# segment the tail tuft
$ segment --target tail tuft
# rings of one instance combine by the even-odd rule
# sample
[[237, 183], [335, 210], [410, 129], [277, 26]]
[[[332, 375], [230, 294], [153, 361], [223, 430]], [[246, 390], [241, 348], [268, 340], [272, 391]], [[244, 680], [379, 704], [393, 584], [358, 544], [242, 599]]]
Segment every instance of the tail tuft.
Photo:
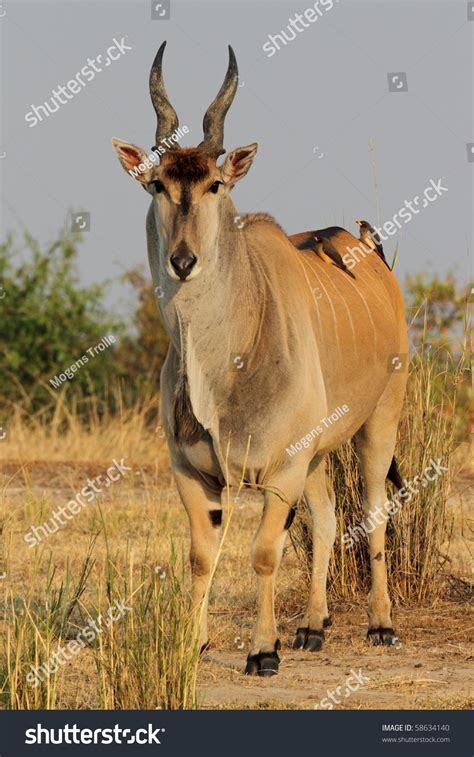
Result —
[[393, 457], [390, 466], [389, 470], [387, 474], [387, 478], [393, 483], [398, 490], [399, 490], [403, 487], [403, 483], [398, 467], [395, 457]]

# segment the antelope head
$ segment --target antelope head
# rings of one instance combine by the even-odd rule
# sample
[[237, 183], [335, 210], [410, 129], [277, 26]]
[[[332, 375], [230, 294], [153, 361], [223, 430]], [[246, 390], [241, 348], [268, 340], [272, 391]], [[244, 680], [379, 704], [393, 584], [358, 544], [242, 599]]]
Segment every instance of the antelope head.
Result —
[[234, 223], [235, 209], [229, 195], [235, 184], [247, 174], [257, 151], [257, 143], [238, 148], [228, 154], [222, 164], [217, 165], [218, 158], [224, 153], [224, 119], [235, 95], [238, 84], [238, 72], [236, 58], [230, 45], [228, 69], [222, 85], [216, 97], [207, 110], [203, 122], [204, 139], [196, 148], [182, 148], [169, 138], [179, 127], [178, 117], [168, 98], [163, 79], [162, 60], [166, 42], [159, 48], [152, 66], [149, 81], [151, 99], [157, 118], [154, 152], [158, 155], [166, 147], [157, 164], [143, 149], [117, 139], [112, 140], [122, 166], [138, 181], [153, 198], [154, 213], [159, 240], [160, 267], [174, 280], [184, 282], [196, 278], [202, 270], [218, 260], [219, 235]]

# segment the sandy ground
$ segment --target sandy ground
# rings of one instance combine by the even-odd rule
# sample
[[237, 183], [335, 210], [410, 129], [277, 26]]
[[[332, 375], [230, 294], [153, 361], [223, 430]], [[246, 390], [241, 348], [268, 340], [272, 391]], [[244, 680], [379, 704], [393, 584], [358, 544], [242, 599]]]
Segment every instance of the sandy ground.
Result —
[[[472, 644], [474, 624], [473, 615], [467, 627], [467, 608], [449, 602], [429, 611], [405, 610], [396, 612], [396, 624], [400, 637], [395, 648], [386, 649], [374, 648], [365, 642], [366, 623], [364, 607], [333, 607], [333, 627], [326, 632], [326, 643], [318, 653], [296, 652], [291, 649], [292, 629], [283, 627], [280, 633], [282, 640], [280, 673], [276, 678], [261, 680], [242, 676], [243, 652], [230, 649], [210, 651], [202, 666], [200, 692], [203, 706], [228, 708], [281, 707], [295, 709], [328, 708], [332, 700], [320, 703], [331, 691], [340, 702], [332, 704], [335, 709], [399, 709], [472, 707], [474, 703], [474, 653]], [[355, 673], [360, 676], [349, 680], [352, 688], [356, 688], [357, 680], [362, 682], [354, 693], [347, 689], [346, 680]], [[336, 689], [340, 686], [342, 690], [338, 696]]]
[[[329, 603], [334, 625], [326, 631], [326, 642], [320, 653], [294, 652], [290, 646], [307, 595], [299, 563], [291, 546], [286, 548], [279, 575], [276, 607], [282, 645], [280, 675], [269, 680], [242, 676], [255, 612], [255, 583], [248, 556], [251, 540], [258, 522], [261, 505], [259, 498], [251, 497], [235, 510], [214, 585], [210, 610], [210, 635], [212, 646], [202, 661], [199, 677], [199, 701], [201, 707], [230, 709], [241, 708], [327, 708], [329, 691], [340, 701], [333, 706], [346, 709], [467, 708], [474, 705], [474, 620], [470, 599], [472, 592], [473, 505], [470, 475], [460, 475], [448, 505], [453, 516], [453, 536], [446, 548], [450, 562], [445, 595], [432, 607], [395, 608], [396, 647], [384, 650], [366, 644], [366, 599]], [[167, 468], [151, 466], [134, 467], [127, 479], [115, 485], [101, 497], [101, 507], [109, 528], [109, 537], [118, 551], [131, 547], [136, 565], [144, 552], [144, 542], [152, 537], [149, 548], [159, 562], [165, 563], [170, 537], [188, 546], [188, 524]], [[0, 519], [3, 526], [0, 560], [8, 560], [8, 574], [5, 579], [20, 597], [26, 590], [30, 552], [21, 538], [40, 502], [46, 515], [80, 489], [87, 478], [103, 470], [95, 464], [64, 463], [28, 463], [27, 467], [5, 460], [0, 467]], [[73, 567], [83, 561], [92, 532], [97, 532], [97, 512], [92, 507], [69, 524], [66, 540], [63, 533], [51, 535], [47, 544], [60, 571], [69, 559]], [[78, 670], [70, 670], [71, 690], [65, 693], [64, 706], [96, 707], [96, 684], [93, 671], [83, 659]], [[346, 687], [347, 678], [356, 672], [362, 681], [352, 693]]]
[[[234, 616], [241, 632], [232, 639], [233, 647], [210, 649], [201, 670], [200, 693], [203, 706], [222, 708], [269, 708], [310, 709], [315, 707], [349, 709], [391, 709], [462, 708], [474, 706], [474, 615], [472, 606], [474, 535], [474, 494], [472, 474], [465, 471], [458, 475], [448, 503], [451, 537], [444, 545], [449, 573], [445, 597], [431, 607], [394, 608], [394, 622], [398, 637], [396, 645], [390, 649], [374, 647], [366, 642], [367, 618], [365, 601], [329, 603], [333, 625], [325, 631], [326, 639], [321, 652], [311, 653], [292, 650], [293, 635], [298, 623], [298, 616], [280, 624], [279, 633], [282, 644], [280, 671], [277, 677], [263, 680], [242, 676], [246, 648], [252, 624]], [[258, 505], [253, 499], [246, 512], [236, 513], [237, 518], [250, 518], [249, 509], [258, 510]], [[281, 567], [288, 572], [295, 558], [288, 551]], [[360, 686], [354, 684], [353, 673], [359, 674]], [[210, 632], [212, 637], [213, 614], [211, 609]], [[284, 615], [284, 600], [279, 605]]]

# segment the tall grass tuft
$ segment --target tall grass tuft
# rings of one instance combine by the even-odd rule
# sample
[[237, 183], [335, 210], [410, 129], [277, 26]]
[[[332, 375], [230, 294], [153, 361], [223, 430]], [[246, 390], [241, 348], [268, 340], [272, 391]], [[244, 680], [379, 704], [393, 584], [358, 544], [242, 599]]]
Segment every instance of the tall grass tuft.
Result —
[[[3, 615], [7, 622], [5, 635], [0, 637], [0, 705], [5, 709], [56, 709], [59, 705], [63, 669], [59, 665], [53, 671], [52, 656], [67, 635], [68, 626], [73, 615], [78, 608], [81, 597], [84, 593], [93, 564], [91, 559], [92, 543], [83, 562], [77, 581], [73, 581], [70, 567], [67, 563], [64, 579], [55, 586], [56, 571], [50, 557], [44, 573], [44, 590], [40, 593], [34, 593], [33, 587], [43, 572], [41, 568], [41, 558], [37, 559], [30, 580], [30, 588], [25, 597], [19, 597], [10, 589], [5, 589], [3, 599]], [[36, 684], [33, 671], [48, 663], [51, 667], [51, 675], [41, 676]]]
[[[55, 663], [54, 653], [77, 637], [86, 624], [96, 630], [95, 636], [79, 654], [93, 657], [97, 673], [99, 706], [104, 709], [197, 709], [196, 686], [199, 657], [197, 612], [191, 612], [189, 592], [185, 588], [184, 561], [172, 550], [166, 565], [149, 566], [146, 555], [138, 570], [128, 554], [123, 569], [119, 569], [120, 557], [108, 554], [104, 568], [89, 581], [94, 565], [92, 554], [94, 538], [80, 570], [78, 579], [74, 582], [67, 565], [65, 579], [57, 583], [56, 570], [51, 560], [44, 567], [39, 557], [30, 578], [31, 589], [24, 598], [16, 596], [11, 589], [5, 589], [2, 608], [7, 630], [0, 638], [0, 707], [6, 709], [59, 709], [64, 698], [63, 692], [67, 682], [67, 672], [64, 665]], [[39, 670], [43, 667], [36, 686], [33, 671]], [[43, 574], [43, 589], [37, 588]]]
[[128, 571], [121, 576], [111, 559], [108, 563], [106, 584], [99, 587], [97, 613], [103, 616], [114, 603], [122, 601], [128, 609], [117, 623], [110, 623], [96, 639], [93, 652], [99, 680], [100, 707], [106, 709], [193, 709], [197, 707], [196, 686], [199, 657], [198, 635], [195, 614], [191, 611], [189, 594], [184, 587], [184, 562], [173, 550], [166, 566], [149, 567], [144, 563], [137, 578], [130, 561]]

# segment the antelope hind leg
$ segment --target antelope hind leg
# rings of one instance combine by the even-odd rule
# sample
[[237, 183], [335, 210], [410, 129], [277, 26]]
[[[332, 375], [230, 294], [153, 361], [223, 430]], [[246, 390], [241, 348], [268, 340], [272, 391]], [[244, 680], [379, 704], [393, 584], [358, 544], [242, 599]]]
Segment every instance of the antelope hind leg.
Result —
[[311, 652], [320, 650], [324, 640], [324, 628], [331, 624], [327, 605], [326, 588], [328, 566], [331, 550], [334, 543], [336, 531], [335, 504], [334, 492], [326, 474], [325, 459], [321, 459], [308, 475], [304, 490], [305, 497], [311, 511], [313, 526], [313, 563], [310, 590], [307, 608], [297, 632], [293, 645], [294, 649], [303, 649]]
[[386, 478], [395, 449], [398, 415], [394, 421], [393, 415], [383, 408], [377, 408], [356, 436], [357, 449], [361, 464], [364, 483], [364, 494], [363, 507], [366, 529], [370, 529], [368, 536], [371, 573], [371, 588], [368, 607], [369, 624], [367, 637], [375, 644], [393, 645], [395, 637], [392, 620], [391, 605], [387, 585], [387, 574], [385, 552], [385, 539], [387, 516], [382, 507], [387, 500]]

